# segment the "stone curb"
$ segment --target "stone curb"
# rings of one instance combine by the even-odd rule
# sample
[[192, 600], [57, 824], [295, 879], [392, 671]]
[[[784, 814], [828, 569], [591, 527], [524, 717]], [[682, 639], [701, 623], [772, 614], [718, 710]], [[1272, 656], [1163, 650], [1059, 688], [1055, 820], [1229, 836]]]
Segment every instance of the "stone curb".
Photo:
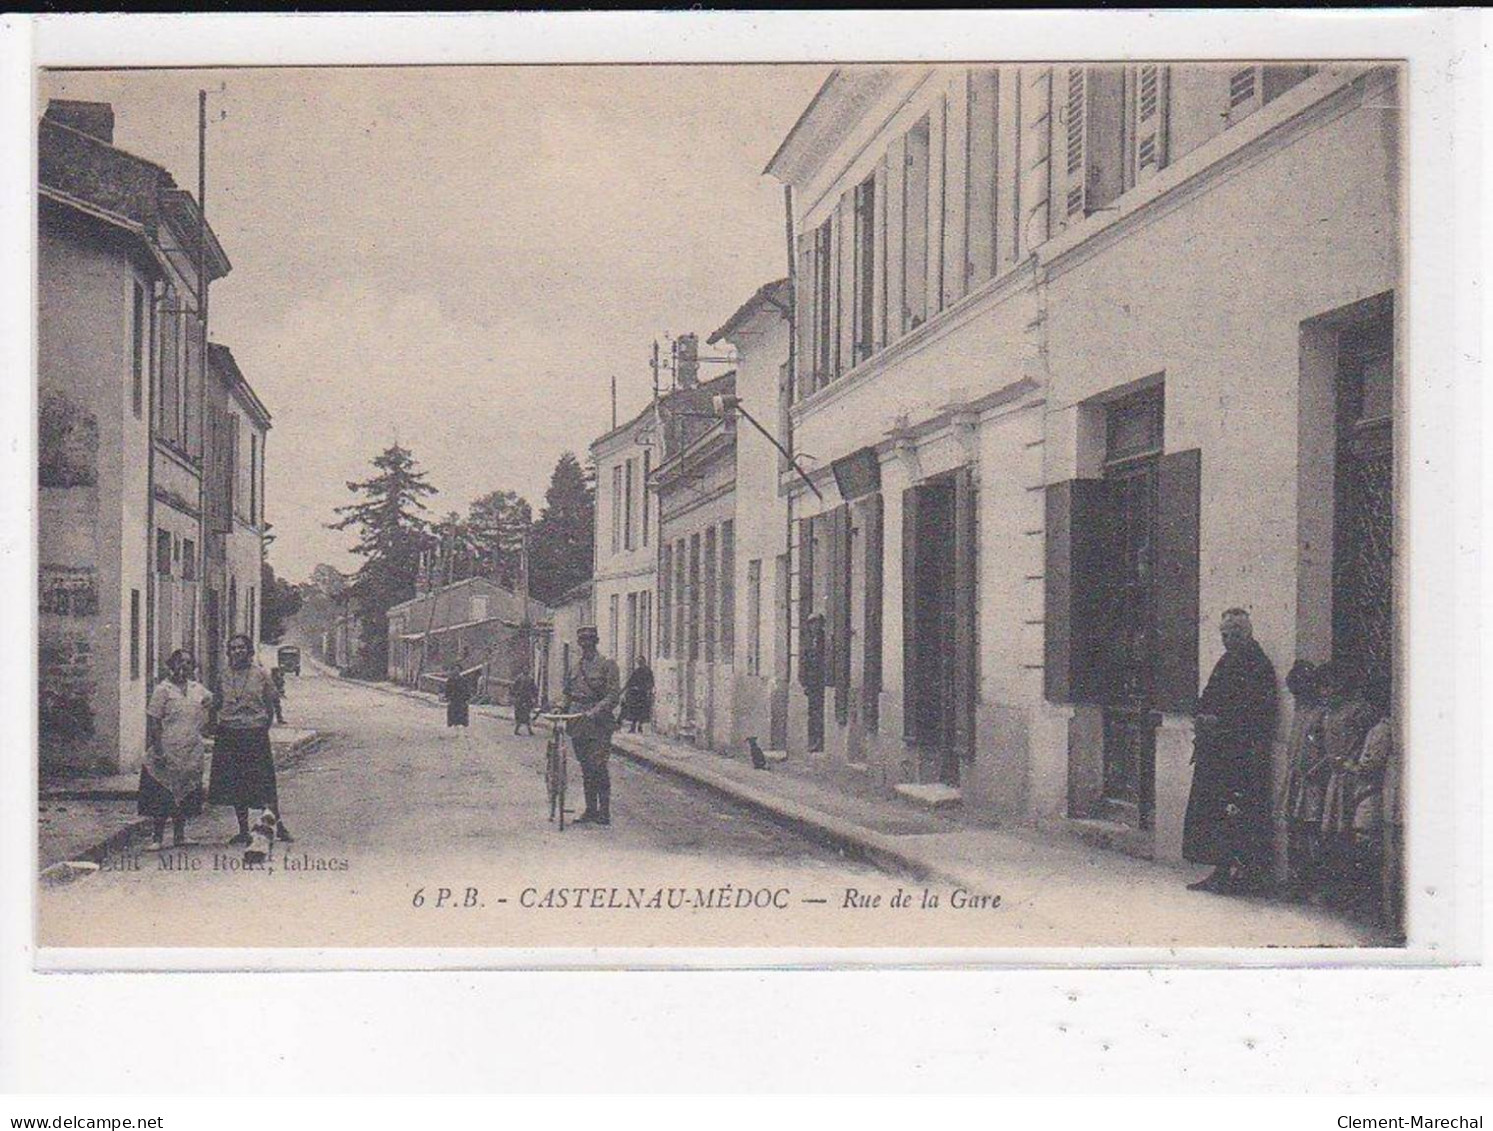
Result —
[[[152, 824], [150, 818], [134, 817], [102, 841], [72, 855], [70, 859], [50, 864], [39, 872], [39, 880], [42, 885], [49, 887], [71, 882], [93, 873], [94, 869], [81, 868], [77, 865], [97, 865], [105, 858], [128, 847], [134, 839], [149, 832]], [[273, 752], [277, 770], [289, 765], [319, 745], [322, 736], [317, 730], [311, 732]], [[41, 799], [50, 802], [65, 800], [97, 800], [128, 801], [137, 799], [137, 792], [80, 790], [65, 793], [43, 794]]]
[[875, 865], [903, 870], [920, 880], [937, 879], [986, 894], [997, 895], [983, 880], [962, 874], [921, 853], [909, 850], [887, 835], [775, 793], [758, 789], [711, 770], [692, 758], [673, 759], [626, 735], [613, 735], [613, 748], [620, 754], [641, 765], [687, 780], [746, 806], [811, 839], [842, 848]]

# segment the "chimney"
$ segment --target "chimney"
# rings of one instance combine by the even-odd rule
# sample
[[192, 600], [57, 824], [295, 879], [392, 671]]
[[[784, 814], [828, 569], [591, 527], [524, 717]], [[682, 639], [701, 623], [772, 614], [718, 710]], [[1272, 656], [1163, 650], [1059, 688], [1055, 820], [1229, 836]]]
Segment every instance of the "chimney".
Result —
[[698, 339], [695, 333], [680, 335], [676, 342], [676, 379], [680, 389], [692, 389], [698, 386]]
[[60, 99], [51, 99], [44, 114], [45, 118], [111, 145], [113, 144], [114, 116], [111, 104]]

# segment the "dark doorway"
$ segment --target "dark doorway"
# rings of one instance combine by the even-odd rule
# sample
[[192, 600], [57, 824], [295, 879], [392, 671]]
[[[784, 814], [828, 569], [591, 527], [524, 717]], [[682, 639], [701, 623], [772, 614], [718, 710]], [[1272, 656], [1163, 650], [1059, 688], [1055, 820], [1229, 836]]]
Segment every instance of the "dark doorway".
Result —
[[807, 744], [810, 752], [823, 752], [825, 745], [825, 681], [826, 643], [824, 617], [816, 612], [805, 623], [802, 663], [808, 710], [807, 725]]
[[960, 779], [960, 758], [955, 742], [955, 573], [956, 493], [953, 481], [936, 481], [907, 491], [904, 559], [907, 565], [906, 590], [906, 722], [908, 739], [925, 751], [924, 766], [942, 783], [957, 787]]
[[1102, 800], [1106, 814], [1145, 829], [1151, 826], [1154, 803], [1155, 732], [1160, 720], [1155, 708], [1156, 665], [1158, 654], [1156, 623], [1156, 549], [1159, 530], [1159, 469], [1163, 445], [1164, 398], [1162, 389], [1154, 387], [1112, 403], [1106, 411], [1106, 454], [1104, 472], [1111, 512], [1109, 536], [1112, 556], [1106, 579], [1103, 656], [1105, 661], [1100, 690], [1104, 707]]
[[219, 595], [217, 589], [209, 588], [205, 594], [205, 616], [206, 638], [205, 645], [207, 686], [217, 690], [219, 674], [219, 657], [223, 643], [221, 639], [220, 625]]
[[1339, 338], [1333, 570], [1333, 658], [1353, 664], [1363, 676], [1365, 690], [1379, 710], [1390, 710], [1393, 636], [1393, 464], [1391, 419], [1393, 403], [1393, 313], [1388, 312], [1345, 329]]

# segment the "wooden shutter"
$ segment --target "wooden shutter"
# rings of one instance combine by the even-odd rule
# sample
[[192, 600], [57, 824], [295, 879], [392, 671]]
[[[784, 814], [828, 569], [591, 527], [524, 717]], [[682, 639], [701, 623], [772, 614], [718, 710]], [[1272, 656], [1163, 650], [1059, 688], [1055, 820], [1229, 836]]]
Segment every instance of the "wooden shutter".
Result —
[[883, 550], [883, 496], [878, 492], [867, 497], [861, 502], [864, 537], [864, 575], [865, 579], [864, 614], [862, 719], [868, 731], [875, 732], [879, 727], [879, 694], [882, 686]]
[[1054, 133], [1053, 178], [1055, 189], [1054, 210], [1059, 227], [1082, 219], [1087, 213], [1086, 195], [1088, 94], [1085, 67], [1069, 67], [1062, 69], [1062, 85], [1057, 93], [1061, 99], [1060, 128]]
[[239, 433], [239, 417], [231, 412], [227, 416], [227, 436], [225, 482], [225, 503], [229, 526], [231, 530], [235, 509], [237, 505]]
[[918, 737], [918, 709], [917, 695], [918, 647], [923, 628], [918, 622], [919, 556], [916, 549], [921, 499], [921, 489], [914, 487], [903, 490], [902, 582], [903, 610], [903, 721], [904, 737], [911, 742]]
[[801, 685], [807, 689], [811, 688], [810, 679], [819, 674], [812, 670], [812, 666], [805, 662], [809, 649], [810, 619], [813, 614], [813, 582], [814, 564], [813, 541], [813, 519], [805, 518], [798, 521], [799, 561], [798, 571], [799, 623], [799, 674]]
[[1155, 611], [1158, 646], [1155, 692], [1156, 705], [1161, 711], [1188, 714], [1195, 710], [1199, 681], [1199, 572], [1201, 451], [1193, 449], [1162, 456], [1158, 468], [1158, 521]]
[[795, 398], [802, 398], [812, 390], [812, 374], [815, 355], [814, 338], [814, 299], [816, 276], [814, 249], [816, 236], [812, 232], [798, 237], [798, 264], [795, 282], [796, 330], [797, 335], [794, 382]]
[[996, 266], [997, 191], [996, 182], [998, 164], [997, 127], [1000, 73], [995, 67], [971, 68], [967, 81], [968, 119], [968, 206], [965, 271], [968, 289], [975, 289], [992, 277]]
[[855, 315], [855, 195], [853, 189], [841, 195], [836, 215], [836, 316], [838, 332], [834, 373], [837, 377], [851, 370], [856, 364], [854, 331]]
[[954, 715], [952, 729], [953, 747], [962, 759], [973, 760], [975, 748], [976, 703], [978, 698], [977, 629], [978, 601], [978, 543], [977, 494], [971, 469], [965, 466], [956, 473], [954, 484], [954, 638], [952, 644], [954, 650], [952, 699]]
[[848, 504], [841, 504], [826, 516], [829, 550], [827, 577], [827, 618], [829, 658], [829, 681], [835, 689], [835, 708], [837, 721], [842, 725], [847, 721], [851, 658], [850, 514]]
[[1229, 126], [1233, 125], [1258, 109], [1262, 104], [1262, 68], [1256, 64], [1231, 71], [1228, 79], [1226, 121]]
[[673, 550], [670, 544], [665, 543], [661, 548], [659, 592], [660, 633], [658, 639], [658, 654], [662, 657], [668, 657], [671, 651], [672, 635], [672, 593]]
[[1046, 504], [1044, 695], [1053, 703], [1099, 703], [1104, 675], [1105, 616], [1109, 607], [1109, 570], [1116, 558], [1117, 494], [1114, 483], [1103, 480], [1075, 479], [1047, 487]]
[[1155, 64], [1145, 64], [1133, 69], [1129, 120], [1134, 123], [1133, 144], [1131, 148], [1131, 184], [1143, 183], [1167, 165], [1167, 119], [1169, 96], [1169, 68]]

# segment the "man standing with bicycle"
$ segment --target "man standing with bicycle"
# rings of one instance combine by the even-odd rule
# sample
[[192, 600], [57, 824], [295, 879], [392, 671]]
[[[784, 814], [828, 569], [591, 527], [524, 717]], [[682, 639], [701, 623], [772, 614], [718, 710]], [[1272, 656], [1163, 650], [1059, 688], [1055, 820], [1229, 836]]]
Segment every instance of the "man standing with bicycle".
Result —
[[610, 779], [609, 772], [610, 738], [615, 725], [615, 714], [620, 698], [620, 677], [616, 661], [598, 654], [599, 633], [594, 626], [586, 625], [577, 630], [577, 640], [581, 654], [577, 665], [567, 676], [565, 683], [565, 710], [584, 716], [571, 724], [570, 732], [577, 760], [582, 768], [585, 808], [574, 824], [591, 823], [610, 825]]

